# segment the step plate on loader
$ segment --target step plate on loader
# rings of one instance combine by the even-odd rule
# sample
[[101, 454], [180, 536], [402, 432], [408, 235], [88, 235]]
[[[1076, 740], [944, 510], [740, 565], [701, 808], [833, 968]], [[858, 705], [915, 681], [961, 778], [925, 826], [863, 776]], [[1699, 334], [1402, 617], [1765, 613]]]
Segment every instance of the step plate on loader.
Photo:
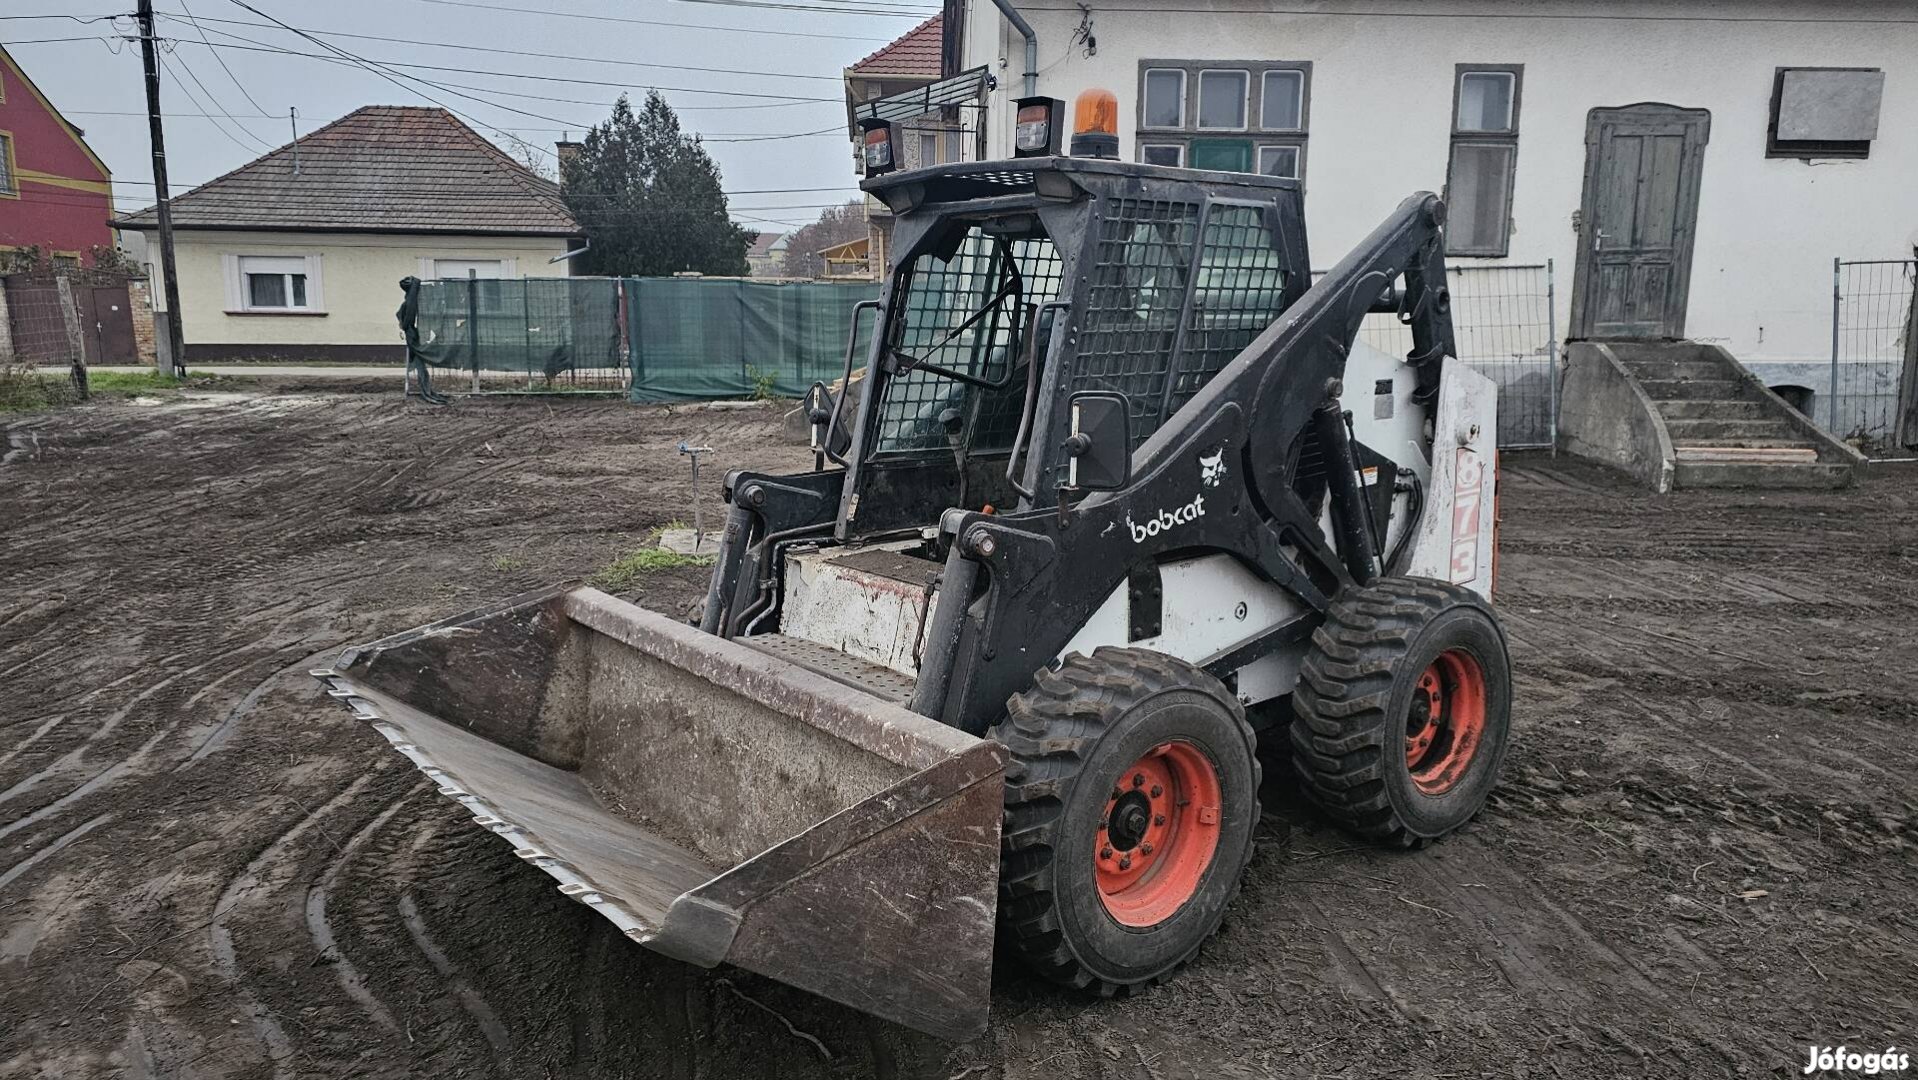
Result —
[[323, 686], [517, 852], [642, 945], [702, 966], [730, 963], [932, 1034], [962, 1040], [982, 1031], [988, 1014], [1002, 805], [1003, 750], [876, 696], [587, 588], [532, 594], [345, 651], [336, 667], [313, 672]]

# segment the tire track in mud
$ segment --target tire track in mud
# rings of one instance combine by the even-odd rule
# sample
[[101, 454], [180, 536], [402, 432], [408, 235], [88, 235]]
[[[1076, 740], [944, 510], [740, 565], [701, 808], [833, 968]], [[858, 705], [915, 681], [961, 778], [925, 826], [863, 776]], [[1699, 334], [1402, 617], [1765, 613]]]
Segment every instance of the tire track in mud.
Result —
[[[227, 711], [224, 717], [208, 731], [188, 757], [170, 770], [177, 775], [199, 762], [216, 750], [229, 738], [236, 725], [256, 706], [262, 697], [291, 672], [300, 671], [318, 662], [327, 655], [346, 646], [344, 642], [305, 655], [302, 659], [279, 667], [253, 687]], [[314, 639], [310, 637], [276, 651], [274, 655], [306, 646]]]
[[4, 888], [45, 860], [82, 838], [114, 817], [113, 811], [91, 819], [52, 841], [4, 872], [0, 872], [0, 890]]
[[208, 925], [209, 945], [218, 971], [228, 984], [252, 1025], [257, 1041], [265, 1047], [275, 1078], [291, 1076], [285, 1066], [295, 1051], [278, 1019], [246, 984], [231, 930], [224, 923], [250, 892], [260, 887], [267, 870], [282, 859], [284, 852], [325, 817], [350, 802], [375, 779], [373, 775], [364, 773], [268, 842], [218, 893]]
[[510, 1048], [511, 1040], [497, 1014], [480, 993], [460, 974], [447, 955], [433, 939], [419, 910], [413, 892], [401, 893], [397, 909], [411, 939], [440, 975], [463, 1010], [470, 1016], [497, 1056], [505, 1054]]
[[396, 1035], [401, 1028], [390, 1008], [375, 995], [358, 969], [339, 947], [327, 914], [328, 895], [343, 869], [369, 838], [394, 817], [412, 797], [428, 789], [429, 782], [420, 782], [393, 801], [351, 837], [307, 890], [304, 908], [307, 931], [323, 959], [330, 953], [333, 958], [328, 963], [341, 990], [377, 1024]]

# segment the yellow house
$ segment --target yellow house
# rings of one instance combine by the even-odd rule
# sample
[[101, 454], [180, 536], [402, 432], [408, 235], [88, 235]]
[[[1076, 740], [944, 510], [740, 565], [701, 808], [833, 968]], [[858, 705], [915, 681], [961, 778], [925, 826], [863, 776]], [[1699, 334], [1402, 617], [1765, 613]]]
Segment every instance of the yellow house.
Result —
[[[395, 318], [402, 278], [565, 276], [570, 270], [565, 255], [583, 244], [581, 229], [566, 208], [557, 185], [535, 174], [441, 108], [369, 105], [171, 201], [187, 362], [247, 359], [404, 361], [405, 352]], [[156, 281], [159, 268], [156, 213], [152, 208], [114, 221], [117, 228], [145, 232]]]

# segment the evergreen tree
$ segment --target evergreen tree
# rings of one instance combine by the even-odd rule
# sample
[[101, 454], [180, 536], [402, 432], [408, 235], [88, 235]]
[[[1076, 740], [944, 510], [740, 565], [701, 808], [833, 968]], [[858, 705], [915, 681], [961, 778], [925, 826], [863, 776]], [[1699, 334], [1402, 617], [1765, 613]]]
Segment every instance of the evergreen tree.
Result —
[[731, 222], [718, 168], [695, 136], [683, 135], [677, 115], [655, 90], [636, 114], [624, 94], [615, 103], [610, 120], [589, 130], [575, 159], [562, 170], [563, 196], [591, 243], [577, 270], [591, 275], [662, 276], [688, 271], [718, 276], [747, 275], [746, 250], [757, 234]]

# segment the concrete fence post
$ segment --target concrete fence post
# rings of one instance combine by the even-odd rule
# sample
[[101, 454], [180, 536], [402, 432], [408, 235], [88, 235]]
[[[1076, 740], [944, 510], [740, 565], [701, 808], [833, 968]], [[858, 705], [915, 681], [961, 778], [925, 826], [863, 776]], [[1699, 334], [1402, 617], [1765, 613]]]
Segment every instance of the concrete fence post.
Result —
[[75, 295], [70, 278], [65, 274], [60, 274], [54, 279], [68, 346], [70, 361], [70, 376], [76, 392], [81, 400], [88, 400], [90, 392], [85, 357], [85, 342]]

